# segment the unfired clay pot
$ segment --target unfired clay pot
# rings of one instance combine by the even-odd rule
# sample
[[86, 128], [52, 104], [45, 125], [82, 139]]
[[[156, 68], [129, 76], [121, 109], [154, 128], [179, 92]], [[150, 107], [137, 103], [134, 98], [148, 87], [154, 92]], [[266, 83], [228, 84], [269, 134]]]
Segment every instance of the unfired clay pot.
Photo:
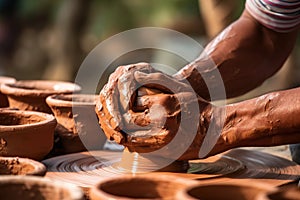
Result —
[[44, 112], [48, 113], [52, 113], [51, 110], [45, 101], [48, 96], [55, 94], [67, 94], [79, 92], [81, 90], [80, 86], [73, 83], [67, 82], [56, 81], [44, 80], [26, 80], [22, 81], [18, 81], [14, 83], [6, 83], [1, 86], [1, 92], [7, 95], [9, 102], [9, 106], [12, 108], [17, 108], [21, 110], [27, 110]]
[[46, 101], [52, 110], [57, 120], [58, 124], [56, 128], [56, 133], [58, 137], [59, 142], [58, 146], [60, 153], [73, 153], [87, 150], [98, 150], [102, 149], [105, 142], [106, 138], [99, 125], [97, 117], [95, 110], [96, 103], [95, 102], [97, 95], [79, 94], [62, 94], [60, 95], [54, 95], [47, 97]]
[[46, 172], [46, 168], [45, 165], [37, 161], [35, 161], [31, 159], [15, 157], [0, 157], [0, 175], [31, 175], [44, 176]]
[[174, 199], [176, 195], [177, 191], [190, 185], [196, 184], [194, 183], [196, 182], [188, 179], [180, 178], [175, 176], [165, 175], [150, 175], [144, 175], [130, 176], [128, 175], [107, 179], [100, 182], [90, 189], [90, 196], [92, 200], [103, 200], [112, 199], [110, 200], [118, 199], [122, 200], [129, 199]]
[[29, 158], [37, 160], [41, 160], [49, 153], [53, 146], [54, 130], [56, 126], [56, 121], [53, 115], [48, 114], [39, 112], [30, 111], [8, 110], [2, 109], [4, 110], [0, 110], [0, 156], [15, 156]]
[[[8, 100], [6, 95], [1, 92], [1, 89], [0, 90], [0, 108], [7, 107], [9, 106]], [[0, 77], [0, 89], [1, 87], [1, 85], [5, 83], [12, 83], [16, 82], [16, 79], [11, 77], [1, 76]]]
[[59, 182], [44, 178], [33, 176], [2, 176], [0, 179], [0, 195], [2, 200], [62, 200], [84, 200], [84, 195], [81, 189], [77, 187], [63, 182]]
[[275, 191], [275, 188], [267, 184], [262, 183], [254, 181], [243, 182], [238, 180], [236, 183], [218, 183], [212, 184], [214, 183], [203, 184], [199, 183], [198, 185], [191, 186], [179, 191], [178, 192], [176, 198], [178, 200], [186, 199], [187, 200], [194, 200], [198, 199], [207, 200], [261, 200], [262, 196], [268, 192]]

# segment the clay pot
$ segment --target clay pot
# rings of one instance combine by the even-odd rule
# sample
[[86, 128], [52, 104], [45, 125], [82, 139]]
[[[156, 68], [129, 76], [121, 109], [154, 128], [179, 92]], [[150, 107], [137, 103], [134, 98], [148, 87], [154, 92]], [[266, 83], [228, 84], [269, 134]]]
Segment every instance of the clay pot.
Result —
[[46, 172], [46, 168], [45, 165], [39, 162], [29, 159], [25, 158], [13, 157], [0, 157], [0, 175], [31, 175], [44, 176]]
[[54, 81], [46, 80], [26, 80], [22, 81], [18, 81], [14, 83], [6, 83], [1, 86], [1, 92], [7, 95], [10, 108], [17, 108], [23, 110], [38, 111], [48, 113], [52, 113], [51, 110], [45, 101], [48, 96], [55, 94], [68, 94], [81, 91], [81, 87], [73, 83], [67, 82]]
[[63, 94], [59, 95], [54, 95], [47, 97], [46, 101], [52, 110], [57, 120], [58, 124], [56, 128], [56, 132], [58, 136], [60, 144], [60, 153], [73, 153], [87, 150], [97, 150], [102, 149], [105, 142], [106, 138], [99, 125], [98, 122], [97, 116], [95, 112], [96, 100], [97, 95], [79, 94]]
[[39, 112], [29, 111], [7, 110], [0, 110], [0, 156], [13, 156], [24, 157], [33, 159], [38, 160], [42, 159], [49, 153], [53, 146], [54, 130], [56, 126], [56, 121], [53, 115], [48, 114]]
[[187, 179], [179, 178], [174, 176], [166, 175], [156, 175], [158, 176], [153, 175], [122, 176], [114, 178], [107, 179], [100, 182], [90, 189], [90, 197], [92, 200], [121, 199], [119, 200], [132, 199], [174, 199], [178, 190], [188, 186], [189, 185], [194, 184], [194, 181]]
[[266, 194], [262, 200], [300, 200], [300, 185], [298, 186], [294, 185], [290, 185], [287, 187], [281, 188], [276, 191]]
[[231, 200], [235, 199], [242, 200], [261, 200], [262, 196], [267, 193], [276, 190], [272, 186], [258, 182], [253, 181], [245, 182], [239, 181], [235, 183], [219, 183], [211, 184], [213, 183], [204, 184], [200, 184], [188, 187], [182, 190], [177, 193], [176, 199], [180, 200], [182, 199], [193, 200], [197, 199], [212, 200]]
[[4, 200], [20, 199], [25, 200], [60, 200], [64, 199], [69, 200], [84, 200], [84, 195], [81, 189], [75, 186], [65, 183], [55, 181], [45, 178], [30, 176], [2, 176], [0, 180], [0, 189], [1, 199]]
[[[0, 90], [0, 108], [7, 107], [9, 106], [8, 100], [6, 95], [2, 93], [1, 94], [1, 88]], [[16, 79], [11, 77], [1, 76], [0, 77], [0, 89], [1, 87], [1, 85], [5, 83], [12, 83], [16, 82]]]

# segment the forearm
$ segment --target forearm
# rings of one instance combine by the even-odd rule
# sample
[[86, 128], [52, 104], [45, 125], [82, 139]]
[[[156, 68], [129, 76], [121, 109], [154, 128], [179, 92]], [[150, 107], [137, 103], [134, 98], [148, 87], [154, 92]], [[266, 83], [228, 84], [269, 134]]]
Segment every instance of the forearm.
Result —
[[[286, 33], [278, 33], [266, 28], [261, 25], [245, 11], [240, 18], [221, 33], [212, 41], [208, 44], [203, 53], [196, 60], [185, 67], [173, 76], [180, 79], [185, 78], [189, 81], [196, 92], [202, 97], [206, 99], [210, 99], [210, 95], [206, 85], [209, 85], [210, 90], [220, 87], [219, 83], [223, 81], [225, 88], [227, 98], [234, 97], [245, 93], [253, 89], [261, 84], [268, 78], [278, 71], [285, 61], [293, 48], [297, 35], [297, 31]], [[215, 80], [217, 71], [221, 74], [222, 80]], [[213, 66], [207, 58], [209, 58], [214, 62]], [[216, 98], [223, 98], [221, 96]]]
[[300, 143], [300, 88], [295, 89], [271, 93], [263, 96], [242, 102], [226, 106], [226, 120], [221, 135], [220, 141], [222, 141], [224, 146], [228, 149], [236, 147], [251, 146], [271, 146], [295, 143]]

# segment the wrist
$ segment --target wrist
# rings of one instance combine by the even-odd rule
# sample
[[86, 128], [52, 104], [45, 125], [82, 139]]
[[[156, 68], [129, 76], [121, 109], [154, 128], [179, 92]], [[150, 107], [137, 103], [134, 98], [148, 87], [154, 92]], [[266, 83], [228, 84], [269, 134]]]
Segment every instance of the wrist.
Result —
[[[178, 80], [183, 82], [188, 81], [188, 82], [195, 92], [198, 95], [202, 98], [209, 101], [210, 100], [210, 96], [206, 83], [202, 77], [205, 73], [203, 70], [206, 69], [205, 62], [201, 60], [195, 60], [195, 61], [184, 67], [179, 71], [175, 74], [172, 76]], [[199, 71], [202, 70], [202, 72]]]

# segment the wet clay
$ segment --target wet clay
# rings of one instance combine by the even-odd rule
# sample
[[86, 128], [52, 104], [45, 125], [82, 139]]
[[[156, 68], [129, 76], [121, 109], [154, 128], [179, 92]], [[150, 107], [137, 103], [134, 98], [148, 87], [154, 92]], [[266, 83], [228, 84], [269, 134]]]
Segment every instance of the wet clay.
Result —
[[1, 85], [5, 83], [12, 83], [16, 82], [16, 79], [11, 77], [1, 76], [0, 77], [0, 108], [4, 107], [8, 107], [9, 105], [8, 100], [6, 95], [1, 92]]
[[76, 200], [84, 200], [83, 192], [79, 188], [70, 185], [66, 183], [62, 183], [49, 180], [44, 178], [40, 178], [31, 176], [2, 176], [0, 182], [0, 187], [1, 199], [6, 200], [16, 199], [29, 200], [41, 200], [39, 199], [48, 200], [59, 200], [63, 199]]
[[[60, 95], [54, 95], [47, 97], [46, 101], [52, 110], [56, 118], [58, 123], [56, 129], [56, 137], [54, 146], [56, 154], [74, 153], [76, 152], [85, 151], [87, 147], [89, 150], [102, 149], [106, 139], [102, 131], [97, 122], [97, 117], [95, 113], [95, 105], [96, 95], [80, 94], [62, 94]], [[81, 142], [84, 141], [85, 145]]]
[[9, 102], [9, 106], [13, 108], [17, 108], [21, 110], [39, 111], [47, 113], [52, 113], [50, 108], [46, 103], [46, 97], [55, 94], [69, 94], [74, 92], [78, 92], [82, 89], [77, 85], [72, 83], [66, 82], [55, 81], [41, 80], [29, 80], [27, 81], [18, 81], [14, 83], [7, 84], [3, 84], [1, 88], [2, 93], [7, 95]]
[[[130, 152], [146, 153], [161, 150], [162, 152], [157, 154], [170, 159], [186, 160], [198, 158], [198, 153], [209, 122], [210, 110], [210, 105], [198, 97], [188, 90], [186, 85], [182, 83], [178, 83], [182, 88], [183, 92], [176, 94], [167, 93], [156, 89], [155, 90], [144, 87], [140, 88], [138, 83], [134, 79], [135, 72], [142, 72], [149, 73], [156, 72], [150, 65], [143, 63], [130, 65], [119, 67], [110, 77], [108, 82], [101, 91], [97, 103], [96, 112], [98, 116], [100, 125], [109, 140], [114, 140], [120, 144], [124, 145]], [[150, 95], [156, 105], [152, 105], [150, 101], [146, 107], [142, 106], [149, 101], [144, 95]], [[152, 110], [153, 107], [162, 105], [163, 109], [156, 109]], [[199, 108], [203, 112], [199, 113], [195, 108]], [[198, 121], [201, 124], [197, 130]], [[168, 148], [162, 148], [169, 144]]]
[[[219, 155], [200, 160], [192, 161], [203, 165], [200, 168], [199, 172], [187, 173], [152, 172], [147, 172], [154, 176], [158, 176], [162, 174], [170, 174], [185, 178], [201, 180], [201, 182], [224, 182], [237, 181], [253, 179], [268, 183], [275, 186], [289, 182], [300, 178], [300, 166], [288, 160], [272, 155], [260, 152], [245, 150], [232, 150], [224, 154], [225, 158]], [[42, 161], [49, 168], [46, 176], [56, 180], [72, 183], [82, 187], [90, 187], [106, 177], [117, 177], [124, 174], [124, 171], [119, 170], [112, 165], [121, 161], [123, 152], [99, 151], [91, 151], [89, 152], [85, 152], [55, 157]], [[226, 167], [226, 170], [221, 167]], [[192, 164], [190, 160], [190, 165]]]
[[43, 164], [36, 161], [24, 158], [20, 158], [16, 157], [17, 158], [4, 157], [0, 157], [0, 174], [3, 175], [37, 175], [41, 176], [45, 175], [46, 171], [46, 167]]
[[22, 175], [27, 173], [33, 170], [33, 166], [26, 164], [20, 163], [18, 159], [14, 159], [16, 160], [9, 160], [11, 161], [5, 160], [0, 160], [0, 174], [5, 175]]
[[56, 124], [56, 120], [52, 115], [39, 112], [29, 111], [7, 110], [0, 110], [0, 156], [11, 156], [24, 157], [39, 160], [43, 159], [50, 151], [53, 145], [54, 131]]

